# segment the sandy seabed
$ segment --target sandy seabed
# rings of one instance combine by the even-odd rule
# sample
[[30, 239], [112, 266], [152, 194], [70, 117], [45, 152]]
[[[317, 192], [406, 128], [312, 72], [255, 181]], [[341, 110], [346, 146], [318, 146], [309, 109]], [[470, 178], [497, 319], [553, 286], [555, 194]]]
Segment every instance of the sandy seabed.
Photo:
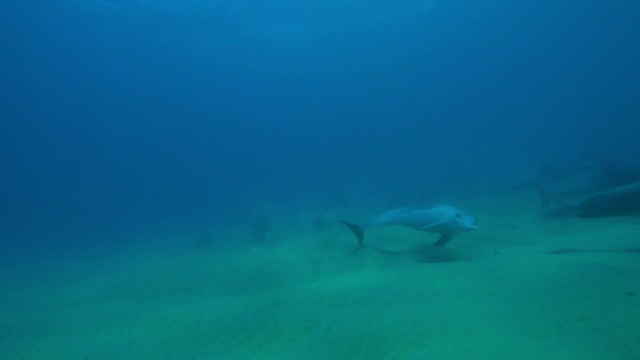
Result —
[[[640, 252], [599, 252], [640, 247], [640, 218], [543, 220], [535, 216], [535, 211], [518, 207], [517, 202], [505, 197], [467, 204], [478, 217], [480, 230], [460, 235], [444, 248], [429, 247], [438, 236], [390, 226], [367, 233], [367, 243], [393, 252], [385, 254], [367, 247], [351, 254], [355, 240], [347, 230], [334, 224], [321, 229], [296, 230], [279, 239], [285, 228], [273, 232], [267, 244], [161, 252], [135, 251], [97, 261], [68, 261], [41, 265], [5, 266], [0, 301], [0, 359], [640, 359]], [[227, 241], [245, 234], [229, 232]], [[552, 255], [548, 251], [575, 249]]]

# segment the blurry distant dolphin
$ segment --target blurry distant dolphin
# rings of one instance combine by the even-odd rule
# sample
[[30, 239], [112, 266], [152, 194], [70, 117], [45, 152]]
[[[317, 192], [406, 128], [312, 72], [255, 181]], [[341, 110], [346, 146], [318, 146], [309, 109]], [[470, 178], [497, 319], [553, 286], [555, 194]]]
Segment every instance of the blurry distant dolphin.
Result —
[[580, 203], [607, 190], [631, 184], [640, 180], [640, 170], [620, 165], [610, 161], [598, 161], [575, 166], [577, 165], [540, 165], [533, 181], [525, 182], [512, 187], [513, 190], [530, 188], [536, 190], [541, 202], [545, 216], [555, 216], [559, 207], [568, 212]]
[[592, 218], [597, 217], [620, 216], [631, 215], [640, 213], [640, 182], [636, 182], [630, 184], [613, 188], [602, 192], [582, 202], [578, 207], [578, 217]]
[[454, 236], [459, 233], [477, 229], [476, 220], [471, 214], [450, 205], [440, 204], [435, 205], [416, 205], [404, 207], [389, 211], [375, 217], [362, 226], [357, 225], [346, 221], [340, 221], [344, 224], [353, 232], [357, 239], [360, 246], [364, 241], [364, 230], [379, 226], [392, 225], [396, 225], [403, 226], [425, 231], [442, 234], [439, 239], [432, 246], [442, 246], [451, 241]]
[[607, 188], [608, 179], [608, 175], [600, 164], [589, 164], [569, 166], [565, 164], [565, 166], [546, 164], [548, 165], [539, 165], [533, 180], [519, 184], [513, 187], [512, 190], [528, 189], [535, 189], [539, 197], [543, 210], [546, 210], [559, 203], [569, 201], [580, 200], [603, 190]]
[[576, 205], [567, 205], [555, 207], [548, 212], [548, 216], [553, 217], [559, 217], [574, 216], [584, 218], [595, 218], [617, 216], [624, 216], [640, 214], [640, 181], [626, 185], [613, 188], [600, 192]]

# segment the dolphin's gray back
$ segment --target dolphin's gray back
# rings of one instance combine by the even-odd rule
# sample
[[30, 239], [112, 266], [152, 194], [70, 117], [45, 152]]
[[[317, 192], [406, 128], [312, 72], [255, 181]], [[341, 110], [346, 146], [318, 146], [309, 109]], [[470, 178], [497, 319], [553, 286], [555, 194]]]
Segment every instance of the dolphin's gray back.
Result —
[[434, 206], [428, 205], [413, 205], [389, 211], [382, 214], [372, 219], [363, 226], [363, 228], [369, 228], [386, 225], [396, 225], [405, 226], [417, 229], [427, 230], [445, 222], [456, 209], [448, 206], [438, 205]]

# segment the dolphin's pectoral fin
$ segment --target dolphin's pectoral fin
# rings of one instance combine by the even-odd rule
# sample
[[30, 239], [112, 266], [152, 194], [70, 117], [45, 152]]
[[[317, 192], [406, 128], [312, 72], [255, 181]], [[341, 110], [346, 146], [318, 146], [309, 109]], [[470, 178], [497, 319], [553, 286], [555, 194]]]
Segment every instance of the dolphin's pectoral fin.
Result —
[[443, 246], [453, 239], [453, 235], [452, 234], [442, 233], [442, 234], [438, 241], [436, 241], [432, 246], [439, 247]]
[[360, 244], [350, 252], [349, 255], [353, 255], [360, 252], [362, 250], [367, 248], [369, 248], [365, 245]]
[[359, 246], [363, 245], [364, 237], [364, 232], [362, 227], [358, 225], [345, 221], [341, 220], [340, 222], [347, 226], [353, 233], [356, 237], [358, 241]]

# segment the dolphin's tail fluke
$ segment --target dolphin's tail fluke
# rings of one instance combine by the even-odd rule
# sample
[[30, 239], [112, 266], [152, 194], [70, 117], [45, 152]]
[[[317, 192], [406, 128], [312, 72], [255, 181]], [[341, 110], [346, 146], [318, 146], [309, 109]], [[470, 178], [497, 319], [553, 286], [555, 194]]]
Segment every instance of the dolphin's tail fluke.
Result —
[[353, 233], [357, 239], [358, 240], [358, 244], [360, 247], [363, 243], [364, 239], [364, 232], [362, 227], [356, 224], [351, 223], [346, 221], [340, 220], [340, 222], [347, 226]]

